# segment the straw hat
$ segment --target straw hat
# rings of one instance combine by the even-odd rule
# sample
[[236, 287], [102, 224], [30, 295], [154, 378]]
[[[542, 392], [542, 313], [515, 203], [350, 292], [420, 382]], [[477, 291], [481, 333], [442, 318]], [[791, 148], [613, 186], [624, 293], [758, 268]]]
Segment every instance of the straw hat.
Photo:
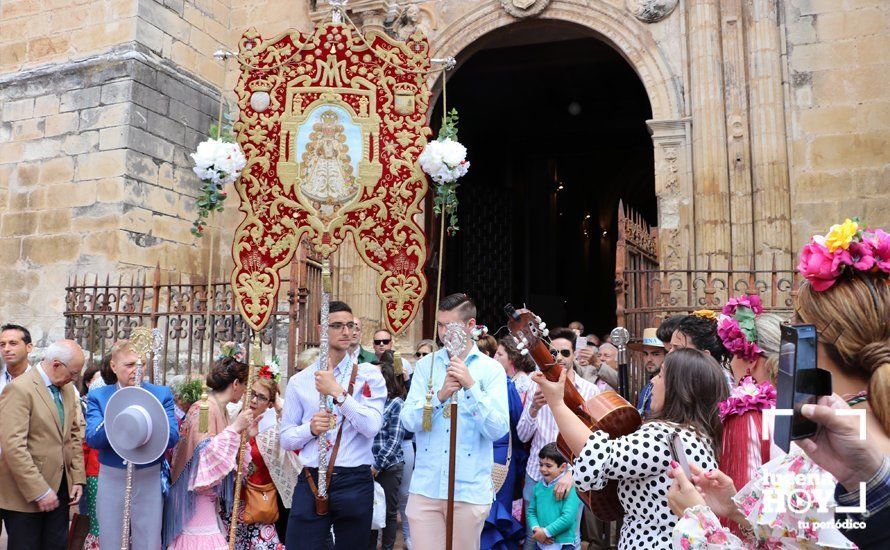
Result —
[[645, 328], [643, 331], [643, 336], [642, 341], [635, 341], [628, 344], [627, 347], [635, 351], [642, 351], [647, 348], [654, 348], [663, 349], [665, 348], [664, 344], [657, 336], [657, 328]]

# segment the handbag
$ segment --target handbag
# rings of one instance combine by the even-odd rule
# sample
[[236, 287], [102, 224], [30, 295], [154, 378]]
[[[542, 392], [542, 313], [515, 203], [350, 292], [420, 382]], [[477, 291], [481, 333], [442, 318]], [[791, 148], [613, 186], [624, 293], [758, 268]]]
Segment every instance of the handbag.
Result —
[[243, 522], [247, 524], [274, 524], [279, 518], [279, 512], [277, 502], [277, 492], [274, 483], [270, 482], [266, 484], [254, 484], [248, 480], [246, 485], [245, 496], [245, 506], [243, 514]]
[[385, 493], [382, 487], [378, 482], [374, 481], [374, 490], [373, 509], [371, 530], [382, 530], [386, 525], [386, 510]]
[[90, 530], [90, 516], [81, 514], [75, 513], [70, 523], [67, 541], [67, 550], [79, 550], [83, 548], [84, 542]]
[[509, 470], [512, 458], [512, 436], [511, 432], [508, 432], [508, 448], [506, 464], [502, 464], [494, 462], [492, 466], [492, 475], [493, 493], [497, 494], [503, 486], [506, 480]]

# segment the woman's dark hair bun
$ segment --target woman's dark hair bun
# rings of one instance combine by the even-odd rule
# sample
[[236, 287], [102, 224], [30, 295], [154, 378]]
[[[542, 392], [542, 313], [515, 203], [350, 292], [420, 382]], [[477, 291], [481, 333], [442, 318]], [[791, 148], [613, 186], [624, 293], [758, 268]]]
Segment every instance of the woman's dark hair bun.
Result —
[[249, 366], [231, 357], [225, 357], [218, 360], [212, 365], [211, 369], [206, 378], [207, 386], [214, 391], [223, 391], [229, 387], [235, 380], [239, 380], [242, 384], [247, 382]]

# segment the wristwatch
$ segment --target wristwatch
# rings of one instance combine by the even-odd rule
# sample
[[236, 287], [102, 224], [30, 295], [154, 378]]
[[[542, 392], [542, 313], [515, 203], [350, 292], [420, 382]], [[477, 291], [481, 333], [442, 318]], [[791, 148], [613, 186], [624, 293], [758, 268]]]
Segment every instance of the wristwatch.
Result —
[[335, 403], [339, 406], [343, 404], [348, 396], [348, 392], [344, 390], [342, 393], [334, 398]]

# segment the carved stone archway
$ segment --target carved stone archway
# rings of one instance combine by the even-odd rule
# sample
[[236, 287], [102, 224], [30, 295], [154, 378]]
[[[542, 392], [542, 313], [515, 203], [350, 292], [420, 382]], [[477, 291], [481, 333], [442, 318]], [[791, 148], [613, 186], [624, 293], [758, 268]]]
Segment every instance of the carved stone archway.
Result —
[[[649, 98], [653, 118], [647, 122], [654, 143], [655, 189], [658, 200], [659, 253], [662, 267], [674, 269], [682, 266], [688, 252], [694, 250], [693, 212], [693, 193], [691, 163], [691, 123], [684, 95], [684, 75], [670, 66], [665, 45], [671, 46], [675, 59], [684, 46], [682, 38], [676, 35], [671, 42], [656, 38], [649, 25], [636, 18], [630, 11], [602, 2], [591, 3], [575, 0], [555, 0], [538, 15], [538, 19], [565, 22], [589, 29], [591, 35], [612, 46], [636, 72]], [[475, 44], [488, 34], [520, 21], [505, 12], [499, 2], [486, 2], [467, 12], [437, 32], [432, 38], [432, 56], [438, 58], [453, 56], [461, 63], [460, 55], [473, 51]], [[431, 82], [435, 95], [442, 89]], [[677, 9], [672, 17], [683, 17]]]

